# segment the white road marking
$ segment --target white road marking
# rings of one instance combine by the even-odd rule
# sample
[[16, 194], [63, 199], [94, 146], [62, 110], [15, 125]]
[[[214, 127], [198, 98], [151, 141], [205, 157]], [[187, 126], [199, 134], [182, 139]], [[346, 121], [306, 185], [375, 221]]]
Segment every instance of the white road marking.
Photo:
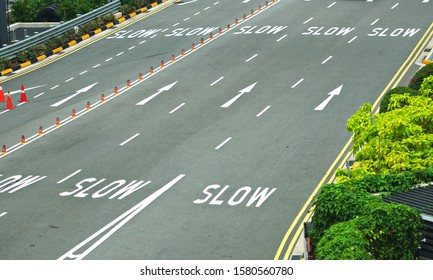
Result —
[[317, 106], [314, 110], [318, 111], [322, 111], [327, 105], [331, 100], [333, 97], [340, 94], [343, 87], [343, 85], [340, 86], [332, 91], [333, 92], [328, 93], [328, 98], [321, 103], [321, 104]]
[[229, 107], [244, 94], [247, 93], [251, 92], [253, 88], [254, 88], [257, 83], [257, 82], [239, 91], [239, 94], [234, 97], [219, 107], [223, 108], [227, 108]]
[[136, 133], [135, 135], [129, 138], [120, 144], [120, 146], [123, 146], [134, 139], [135, 138], [139, 136], [140, 134], [141, 133]]
[[220, 144], [216, 147], [215, 146], [215, 150], [218, 150], [233, 138], [231, 137], [229, 137]]
[[423, 0], [422, 3], [428, 3], [430, 1], [428, 0]]
[[56, 183], [59, 184], [60, 184], [71, 178], [76, 175], [82, 171], [82, 169], [78, 169], [78, 170], [69, 175], [61, 180]]
[[276, 42], [280, 42], [282, 40], [286, 37], [288, 36], [286, 35], [284, 35], [277, 40], [276, 41]]
[[249, 0], [245, 0], [240, 3], [247, 3], [251, 1]]
[[209, 85], [212, 86], [213, 86], [223, 79], [225, 78], [223, 77], [221, 77], [215, 81], [211, 84]]
[[86, 70], [80, 73], [78, 74], [81, 75], [82, 75], [88, 72], [88, 70]]
[[266, 108], [262, 110], [259, 114], [256, 115], [256, 117], [259, 117], [267, 111], [271, 106], [267, 106]]
[[[31, 87], [24, 89], [27, 91], [28, 91], [42, 87], [47, 86], [45, 85], [41, 85], [39, 86]], [[21, 93], [21, 90], [17, 90], [15, 91], [11, 91], [10, 94], [13, 95], [19, 93]]]
[[[123, 226], [131, 219], [142, 211], [160, 196], [167, 191], [187, 175], [181, 173], [180, 175], [156, 191], [133, 207], [105, 226], [79, 244], [59, 258], [59, 260], [63, 260], [69, 258], [77, 260], [81, 260], [82, 259], [91, 252]], [[88, 248], [80, 254], [75, 253], [79, 250], [83, 247]], [[89, 246], [91, 242], [100, 236], [102, 236], [99, 239], [95, 240], [93, 244]], [[149, 180], [148, 183], [152, 183]]]
[[95, 85], [99, 83], [97, 82], [93, 84], [79, 90], [75, 93], [68, 97], [62, 100], [51, 105], [51, 107], [57, 107], [68, 101], [81, 93], [86, 92], [95, 86]]
[[156, 37], [158, 34], [155, 34], [150, 37], [151, 39]]
[[205, 11], [209, 9], [211, 7], [207, 6], [209, 7], [204, 8]]
[[348, 40], [348, 44], [352, 43], [355, 39], [357, 39], [358, 36], [354, 36], [349, 42]]
[[125, 53], [123, 52], [119, 52], [121, 53], [116, 54], [116, 56], [119, 56]]
[[58, 86], [59, 88], [59, 85], [55, 85], [57, 86], [53, 86], [53, 87], [49, 89], [52, 90], [53, 90], [57, 88]]
[[334, 2], [327, 7], [328, 8], [330, 8], [336, 4], [336, 2]]
[[396, 3], [395, 5], [391, 7], [391, 9], [395, 9], [399, 4], [400, 3]]
[[37, 98], [43, 95], [44, 94], [46, 93], [44, 92], [43, 92], [35, 96], [33, 97], [36, 98]]
[[170, 90], [177, 82], [177, 81], [160, 89], [154, 94], [137, 103], [136, 105], [144, 106], [142, 105], [144, 105], [163, 92], [166, 91]]
[[189, 17], [188, 17], [183, 20], [183, 21], [187, 21], [191, 18]]
[[247, 61], [247, 63], [259, 55], [257, 54], [254, 55], [245, 61], [246, 63]]
[[6, 110], [5, 110], [1, 112], [0, 111], [0, 115], [5, 113], [11, 110], [8, 110], [10, 109]]
[[183, 103], [181, 104], [169, 112], [169, 114], [171, 114], [175, 112], [186, 104], [187, 103]]
[[65, 83], [72, 81], [74, 78], [73, 77], [65, 81]]
[[143, 41], [139, 43], [140, 45], [145, 43], [146, 41], [147, 40], [143, 40]]
[[183, 6], [181, 5], [186, 5], [197, 1], [199, 0], [192, 0], [190, 1], [177, 4], [178, 5]]
[[26, 104], [26, 102], [21, 102], [17, 104], [17, 108], [18, 107], [22, 105]]
[[7, 213], [8, 212], [4, 212], [0, 214], [0, 218], [6, 215]]
[[176, 23], [172, 26], [174, 27], [180, 24], [181, 23]]
[[301, 79], [293, 85], [292, 85], [291, 89], [292, 87], [292, 89], [298, 86], [304, 79], [303, 78]]
[[102, 64], [98, 64], [92, 67], [94, 69], [100, 66]]
[[107, 62], [108, 62], [112, 60], [114, 58], [111, 57], [106, 60], [104, 61]]
[[133, 46], [129, 48], [127, 49], [130, 50], [131, 50], [135, 48], [137, 46]]
[[198, 12], [193, 15], [196, 16], [200, 14], [202, 12]]
[[165, 29], [160, 32], [165, 32], [169, 30], [170, 29], [166, 28]]
[[380, 19], [377, 19], [371, 23], [372, 26], [376, 24]]
[[326, 63], [331, 59], [332, 59], [333, 56], [330, 56], [321, 63], [322, 65]]
[[216, 5], [220, 3], [219, 1], [218, 1], [213, 4], [214, 5]]
[[312, 17], [307, 20], [302, 23], [305, 24], [309, 22], [315, 18]]

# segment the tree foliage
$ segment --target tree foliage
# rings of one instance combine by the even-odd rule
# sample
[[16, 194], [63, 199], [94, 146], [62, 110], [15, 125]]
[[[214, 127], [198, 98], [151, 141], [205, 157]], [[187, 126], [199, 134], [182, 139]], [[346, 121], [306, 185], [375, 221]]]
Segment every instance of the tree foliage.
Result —
[[383, 113], [388, 111], [388, 107], [390, 100], [391, 96], [393, 96], [397, 94], [409, 94], [410, 96], [414, 96], [419, 94], [418, 91], [412, 89], [408, 87], [399, 86], [401, 87], [397, 87], [390, 90], [385, 94], [380, 103], [380, 113]]
[[425, 78], [433, 75], [433, 64], [430, 64], [426, 65], [416, 72], [416, 73], [411, 80], [408, 86], [410, 88], [418, 91], [420, 88]]

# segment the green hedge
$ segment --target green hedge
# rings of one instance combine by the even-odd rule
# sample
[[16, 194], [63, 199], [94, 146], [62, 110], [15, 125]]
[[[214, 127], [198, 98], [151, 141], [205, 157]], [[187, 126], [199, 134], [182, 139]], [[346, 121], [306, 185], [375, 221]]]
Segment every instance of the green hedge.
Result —
[[383, 113], [388, 111], [388, 106], [391, 96], [397, 94], [403, 94], [408, 93], [412, 96], [419, 95], [419, 92], [416, 90], [412, 89], [408, 87], [401, 86], [392, 89], [387, 92], [383, 98], [380, 103], [380, 113]]
[[[356, 258], [365, 259], [364, 244], [368, 241], [371, 249], [368, 253], [374, 259], [412, 259], [419, 245], [419, 235], [422, 225], [418, 211], [403, 205], [385, 204], [379, 195], [372, 195], [372, 193], [381, 193], [381, 195], [408, 191], [416, 185], [433, 181], [433, 166], [421, 170], [396, 174], [379, 174], [367, 175], [360, 179], [352, 179], [340, 184], [328, 184], [323, 186], [314, 201], [314, 214], [312, 218], [313, 229], [311, 236], [317, 258], [324, 259], [349, 259]], [[366, 227], [358, 222], [351, 221], [362, 217], [366, 220], [371, 227]], [[351, 232], [351, 236], [335, 233], [342, 230], [346, 235]], [[337, 246], [338, 243], [344, 243], [348, 246]], [[360, 235], [367, 239], [360, 240]], [[346, 224], [338, 226], [341, 222]], [[405, 217], [401, 221], [399, 217]], [[360, 246], [355, 248], [356, 243]]]
[[408, 86], [410, 88], [417, 91], [419, 90], [424, 79], [425, 78], [430, 76], [433, 75], [433, 64], [430, 64], [426, 65], [416, 72], [416, 73], [411, 80]]

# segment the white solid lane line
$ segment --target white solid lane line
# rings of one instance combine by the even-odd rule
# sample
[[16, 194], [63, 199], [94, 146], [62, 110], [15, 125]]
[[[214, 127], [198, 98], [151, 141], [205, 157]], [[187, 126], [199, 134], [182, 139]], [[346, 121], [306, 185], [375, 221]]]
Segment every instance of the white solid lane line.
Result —
[[218, 150], [233, 138], [231, 137], [229, 137], [220, 144], [216, 147], [215, 146], [215, 150]]
[[257, 54], [254, 55], [245, 61], [246, 63], [247, 61], [247, 63], [259, 55]]
[[211, 84], [210, 85], [210, 86], [214, 86], [215, 85], [223, 79], [225, 78], [223, 77], [221, 77], [215, 81]]
[[267, 106], [266, 108], [262, 110], [259, 114], [256, 115], [256, 117], [259, 117], [265, 113], [271, 106]]
[[331, 59], [332, 59], [333, 56], [330, 56], [321, 63], [322, 65], [326, 63]]
[[[134, 206], [130, 209], [105, 226], [79, 244], [59, 258], [59, 260], [63, 260], [69, 258], [77, 260], [81, 260], [122, 227], [130, 220], [135, 216], [141, 212], [149, 205], [159, 197], [167, 191], [187, 175], [181, 174], [175, 178], [171, 181]], [[83, 248], [88, 248], [83, 252], [77, 255], [77, 251]], [[147, 181], [143, 187], [151, 183], [151, 181]], [[93, 245], [89, 246], [92, 242], [93, 240]]]
[[4, 212], [0, 214], [0, 218], [6, 215], [7, 213], [8, 212]]
[[78, 170], [69, 175], [62, 179], [57, 182], [57, 184], [60, 184], [71, 178], [76, 175], [82, 171], [82, 169], [78, 169]]
[[303, 82], [304, 79], [303, 78], [301, 79], [293, 85], [292, 85], [291, 89], [292, 87], [292, 89], [296, 87], [302, 82]]
[[126, 140], [119, 145], [122, 146], [123, 146], [134, 139], [140, 135], [140, 133], [136, 133], [136, 134]]
[[171, 114], [175, 112], [186, 104], [187, 103], [183, 103], [181, 104], [169, 112], [169, 114]]

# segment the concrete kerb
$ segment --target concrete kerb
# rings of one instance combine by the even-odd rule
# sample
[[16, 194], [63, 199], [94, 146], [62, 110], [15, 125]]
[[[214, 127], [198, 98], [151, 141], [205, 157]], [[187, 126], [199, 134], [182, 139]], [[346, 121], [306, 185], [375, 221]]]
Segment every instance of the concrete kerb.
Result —
[[[18, 74], [33, 68], [45, 66], [53, 61], [59, 59], [66, 54], [79, 48], [82, 48], [105, 36], [109, 35], [117, 29], [122, 27], [127, 24], [131, 24], [139, 21], [150, 12], [155, 12], [178, 0], [158, 0], [147, 6], [137, 10], [134, 12], [118, 19], [113, 22], [107, 24], [101, 28], [92, 31], [82, 36], [76, 40], [69, 42], [64, 45], [53, 50], [30, 61], [27, 61], [11, 68], [0, 71], [0, 82], [5, 82], [14, 76], [8, 76], [11, 74]], [[129, 21], [129, 19], [134, 19], [133, 21]], [[103, 32], [108, 30], [112, 32]], [[81, 43], [85, 41], [85, 45]]]
[[417, 65], [422, 66], [433, 63], [433, 38], [427, 45], [426, 49], [425, 49], [419, 58], [416, 62]]

